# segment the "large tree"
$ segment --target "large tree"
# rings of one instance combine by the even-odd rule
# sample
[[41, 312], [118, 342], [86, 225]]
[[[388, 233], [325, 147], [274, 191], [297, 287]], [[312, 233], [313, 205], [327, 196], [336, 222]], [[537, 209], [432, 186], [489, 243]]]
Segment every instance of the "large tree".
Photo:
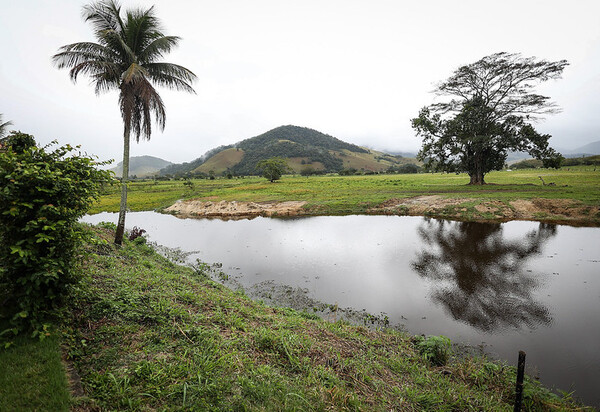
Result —
[[83, 19], [92, 24], [97, 42], [82, 42], [64, 46], [52, 58], [59, 68], [70, 68], [70, 77], [74, 81], [82, 74], [88, 75], [94, 83], [96, 94], [112, 90], [119, 90], [119, 105], [124, 125], [124, 139], [122, 185], [120, 211], [115, 240], [118, 245], [122, 242], [127, 204], [127, 185], [129, 170], [129, 151], [131, 133], [138, 143], [141, 137], [149, 140], [151, 135], [151, 122], [153, 116], [160, 129], [164, 130], [166, 116], [164, 104], [154, 85], [195, 93], [191, 85], [196, 77], [191, 71], [181, 66], [170, 63], [161, 62], [162, 57], [178, 44], [181, 38], [174, 36], [167, 36], [162, 33], [159, 21], [155, 16], [153, 7], [146, 10], [139, 9], [127, 10], [123, 17], [119, 3], [113, 0], [106, 0], [83, 6]]
[[428, 168], [441, 171], [469, 173], [470, 184], [485, 185], [484, 176], [488, 171], [502, 169], [509, 151], [523, 151], [544, 162], [546, 167], [558, 167], [563, 157], [548, 145], [550, 135], [538, 133], [531, 123], [546, 115], [558, 112], [558, 108], [549, 98], [535, 93], [534, 89], [537, 83], [560, 78], [562, 71], [569, 64], [564, 60], [553, 62], [503, 52], [487, 56], [474, 63], [460, 67], [450, 78], [436, 86], [435, 93], [446, 100], [422, 108], [417, 118], [412, 119], [412, 125], [418, 136], [423, 137], [423, 144], [418, 156]]

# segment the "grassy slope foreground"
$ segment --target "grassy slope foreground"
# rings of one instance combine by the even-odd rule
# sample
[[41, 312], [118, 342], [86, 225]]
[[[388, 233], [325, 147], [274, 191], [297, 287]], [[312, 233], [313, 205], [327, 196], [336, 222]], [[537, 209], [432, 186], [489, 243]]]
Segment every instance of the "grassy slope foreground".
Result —
[[[79, 375], [85, 395], [73, 400], [78, 410], [487, 410], [511, 410], [515, 375], [514, 368], [476, 358], [452, 359], [445, 365], [436, 367], [425, 359], [414, 338], [395, 331], [374, 331], [340, 322], [330, 323], [309, 314], [265, 306], [208, 279], [205, 267], [189, 268], [176, 265], [155, 253], [141, 238], [117, 248], [111, 243], [111, 229], [94, 228], [84, 263], [86, 278], [70, 300], [63, 316], [62, 328], [65, 350]], [[525, 387], [527, 410], [542, 410], [553, 407], [576, 411], [576, 406], [552, 394], [530, 381]]]

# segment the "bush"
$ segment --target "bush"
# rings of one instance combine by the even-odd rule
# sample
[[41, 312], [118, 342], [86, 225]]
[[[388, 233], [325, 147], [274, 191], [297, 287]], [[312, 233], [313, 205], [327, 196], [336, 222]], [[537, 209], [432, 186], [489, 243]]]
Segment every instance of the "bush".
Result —
[[38, 148], [32, 136], [18, 132], [14, 132], [2, 141], [3, 148], [0, 152], [0, 252], [0, 319], [4, 325], [8, 320], [8, 328], [0, 331], [0, 336], [32, 329], [38, 333], [43, 329], [43, 320], [50, 311], [54, 309], [67, 292], [69, 286], [77, 282], [79, 278], [73, 269], [77, 244], [81, 237], [78, 221], [87, 211], [98, 197], [102, 186], [112, 180], [110, 172], [95, 169], [99, 165], [105, 165], [79, 153], [72, 153], [75, 149], [67, 144], [52, 151], [46, 151], [49, 146]]
[[444, 336], [430, 336], [426, 338], [421, 336], [415, 336], [415, 344], [421, 355], [434, 366], [443, 366], [448, 362], [451, 352], [451, 343], [450, 339]]

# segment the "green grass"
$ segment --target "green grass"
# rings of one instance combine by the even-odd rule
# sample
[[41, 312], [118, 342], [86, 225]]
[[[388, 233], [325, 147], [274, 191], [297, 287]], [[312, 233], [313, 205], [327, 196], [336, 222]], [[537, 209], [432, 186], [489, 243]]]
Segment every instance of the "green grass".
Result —
[[0, 349], [0, 411], [31, 411], [35, 410], [62, 411], [69, 411], [70, 399], [65, 370], [61, 361], [60, 339], [55, 335], [42, 340], [20, 337], [14, 340], [14, 344], [7, 349]]
[[[271, 201], [303, 200], [308, 202], [307, 208], [310, 214], [328, 215], [366, 213], [368, 208], [393, 198], [403, 198], [427, 195], [472, 199], [480, 201], [509, 201], [517, 199], [532, 199], [536, 198], [577, 200], [589, 205], [600, 206], [600, 171], [593, 171], [593, 167], [577, 167], [557, 170], [545, 169], [491, 172], [486, 177], [487, 186], [469, 186], [467, 175], [443, 174], [419, 174], [352, 176], [314, 176], [310, 177], [284, 176], [281, 181], [270, 183], [263, 178], [252, 178], [204, 180], [194, 180], [194, 191], [187, 190], [182, 181], [152, 182], [131, 182], [127, 205], [133, 211], [151, 210], [168, 206], [180, 198], [196, 198], [208, 200]], [[102, 197], [92, 213], [103, 211], [118, 212], [120, 193], [115, 186]], [[543, 186], [539, 176], [547, 183], [554, 183], [554, 186]]]
[[[310, 314], [265, 306], [210, 280], [205, 265], [194, 269], [175, 265], [157, 254], [140, 239], [118, 248], [111, 243], [112, 232], [108, 229], [93, 229], [97, 240], [89, 244], [85, 281], [72, 297], [62, 326], [68, 354], [78, 369], [87, 398], [79, 401], [80, 406], [105, 410], [248, 410], [252, 411], [307, 410], [469, 410], [512, 411], [515, 368], [478, 358], [451, 357], [445, 366], [434, 366], [424, 357], [421, 341], [397, 331], [375, 331], [341, 322], [329, 323]], [[528, 381], [526, 388], [526, 410], [556, 407], [577, 411], [577, 405], [552, 394], [533, 381]]]

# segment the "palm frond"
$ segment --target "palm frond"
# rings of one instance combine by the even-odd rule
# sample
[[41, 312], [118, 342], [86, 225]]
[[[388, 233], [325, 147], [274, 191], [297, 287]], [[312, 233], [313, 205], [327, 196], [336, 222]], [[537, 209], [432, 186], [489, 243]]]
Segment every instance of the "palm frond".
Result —
[[90, 60], [115, 60], [119, 57], [110, 49], [97, 43], [85, 42], [63, 46], [59, 49], [59, 53], [55, 54], [52, 58], [53, 63], [56, 64], [59, 69], [65, 68], [69, 68]]
[[6, 134], [8, 126], [12, 125], [13, 123], [10, 121], [9, 121], [2, 123], [2, 120], [3, 114], [0, 113], [0, 140], [2, 137], [3, 139]]
[[98, 37], [104, 32], [110, 30], [118, 32], [124, 31], [125, 25], [120, 17], [121, 7], [118, 2], [111, 0], [105, 0], [103, 1], [99, 1], [83, 7], [82, 17], [83, 16], [85, 22], [91, 22]]
[[195, 74], [186, 68], [181, 66], [170, 63], [151, 63], [144, 66], [149, 74], [151, 80], [157, 84], [178, 90], [195, 93], [195, 91], [191, 85], [197, 78]]
[[169, 53], [173, 48], [177, 46], [181, 38], [177, 36], [163, 36], [154, 39], [145, 47], [139, 55], [140, 61], [145, 62], [154, 62], [158, 58], [164, 57], [164, 55]]

